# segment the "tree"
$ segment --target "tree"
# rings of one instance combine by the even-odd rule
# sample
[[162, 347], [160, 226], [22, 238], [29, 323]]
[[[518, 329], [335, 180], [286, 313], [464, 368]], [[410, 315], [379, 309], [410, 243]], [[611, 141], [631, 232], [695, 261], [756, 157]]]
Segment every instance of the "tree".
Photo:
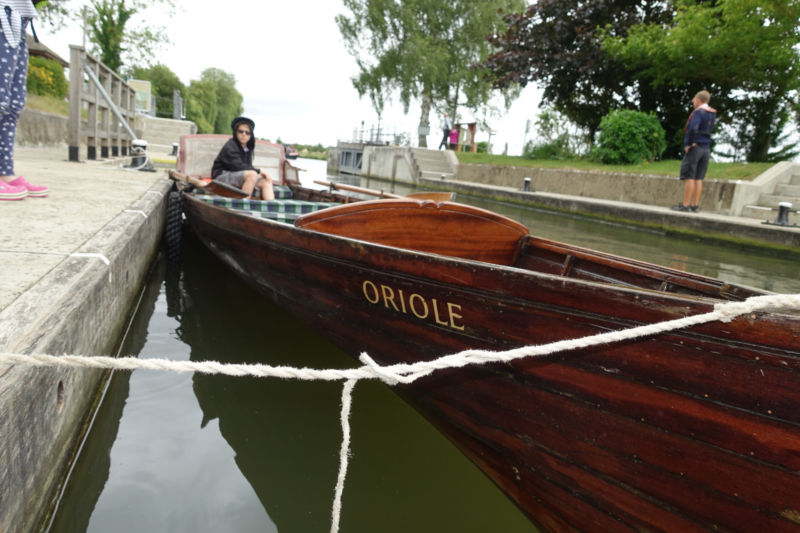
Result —
[[122, 65], [150, 65], [153, 61], [155, 51], [162, 46], [170, 43], [164, 27], [153, 23], [158, 17], [146, 15], [149, 8], [166, 8], [166, 15], [172, 14], [175, 8], [175, 0], [50, 0], [36, 6], [44, 22], [56, 30], [68, 23], [81, 22], [91, 45], [89, 50], [114, 71], [119, 72]]
[[188, 120], [192, 121], [197, 125], [198, 133], [215, 133], [214, 126], [216, 121], [217, 113], [217, 101], [216, 88], [212, 81], [192, 80], [187, 88], [186, 116]]
[[[458, 106], [463, 105], [474, 110], [484, 107], [489, 100], [492, 88], [490, 83], [470, 65], [483, 61], [491, 51], [485, 37], [499, 29], [502, 9], [521, 9], [523, 0], [499, 0], [492, 2], [475, 2], [471, 0], [409, 0], [398, 2], [394, 0], [344, 0], [344, 7], [350, 11], [350, 16], [338, 15], [336, 21], [350, 54], [355, 57], [360, 72], [352, 81], [360, 96], [368, 95], [377, 113], [381, 115], [386, 99], [397, 90], [406, 112], [412, 99], [419, 99], [421, 105], [420, 128], [428, 128], [431, 107], [445, 110], [456, 118]], [[426, 146], [426, 136], [419, 135], [419, 146]], [[507, 91], [507, 101], [512, 95]]]
[[199, 80], [192, 80], [187, 90], [187, 104], [186, 113], [187, 119], [193, 121], [197, 124], [199, 133], [231, 133], [230, 123], [237, 116], [241, 115], [243, 111], [242, 104], [243, 98], [235, 86], [235, 77], [231, 74], [216, 68], [210, 68], [203, 71]]
[[34, 3], [40, 19], [45, 23], [49, 24], [52, 30], [55, 31], [62, 29], [70, 15], [63, 1], [49, 0], [36, 0]]
[[148, 68], [138, 67], [134, 67], [130, 72], [131, 77], [137, 79], [150, 81], [152, 85], [152, 91], [156, 98], [156, 115], [160, 117], [173, 118], [173, 95], [175, 90], [179, 91], [182, 97], [185, 97], [186, 89], [184, 85], [180, 80], [177, 75], [166, 66], [161, 64], [156, 65]]
[[642, 24], [631, 28], [627, 36], [605, 35], [603, 46], [610, 56], [625, 63], [638, 78], [650, 80], [652, 86], [691, 86], [708, 89], [738, 138], [732, 142], [743, 147], [748, 161], [767, 161], [792, 155], [790, 146], [771, 154], [770, 149], [776, 146], [795, 106], [800, 85], [800, 29], [797, 24], [800, 14], [800, 0], [718, 0], [700, 3], [689, 0], [677, 0], [677, 14], [671, 24]]
[[484, 63], [496, 87], [506, 87], [516, 84], [524, 86], [532, 81], [543, 89], [542, 105], [549, 105], [580, 127], [587, 130], [592, 142], [603, 117], [613, 108], [654, 110], [662, 122], [676, 120], [668, 115], [679, 101], [686, 102], [685, 96], [669, 90], [657, 91], [635, 79], [625, 64], [610, 57], [603, 50], [596, 34], [597, 28], [606, 27], [613, 35], [625, 35], [630, 27], [643, 22], [668, 23], [672, 17], [669, 0], [609, 0], [601, 2], [586, 0], [539, 0], [528, 7], [524, 12], [508, 14], [504, 17], [506, 32], [493, 35], [489, 40], [497, 49]]
[[217, 115], [213, 123], [215, 133], [230, 133], [231, 129], [230, 125], [232, 120], [243, 113], [243, 97], [235, 87], [236, 81], [233, 75], [217, 68], [210, 68], [203, 71], [201, 75], [201, 81], [210, 83], [215, 87]]
[[88, 19], [91, 39], [99, 50], [99, 58], [107, 66], [118, 73], [122, 64], [123, 40], [125, 36], [125, 27], [133, 14], [135, 14], [135, 10], [125, 6], [125, 2], [120, 0], [93, 0], [91, 4], [95, 11]]

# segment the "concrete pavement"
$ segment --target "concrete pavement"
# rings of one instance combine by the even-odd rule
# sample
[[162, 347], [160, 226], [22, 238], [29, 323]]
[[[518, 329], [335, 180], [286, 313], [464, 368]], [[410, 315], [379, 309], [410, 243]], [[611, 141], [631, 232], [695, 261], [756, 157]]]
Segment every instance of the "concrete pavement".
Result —
[[49, 186], [50, 194], [46, 199], [31, 198], [21, 201], [0, 201], [0, 226], [3, 230], [0, 246], [0, 262], [3, 266], [0, 278], [0, 311], [8, 306], [73, 253], [83, 251], [82, 246], [114, 219], [128, 209], [152, 188], [159, 194], [163, 194], [168, 181], [163, 170], [154, 173], [123, 170], [120, 165], [130, 163], [130, 158], [76, 163], [67, 161], [67, 148], [16, 148], [16, 173], [25, 176], [32, 182]]

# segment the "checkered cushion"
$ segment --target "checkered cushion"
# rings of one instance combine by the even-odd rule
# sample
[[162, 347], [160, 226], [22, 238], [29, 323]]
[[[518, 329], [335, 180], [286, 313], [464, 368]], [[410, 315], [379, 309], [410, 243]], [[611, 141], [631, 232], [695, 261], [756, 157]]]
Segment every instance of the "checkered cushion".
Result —
[[[229, 198], [211, 195], [198, 195], [197, 198], [215, 206], [224, 207], [245, 212], [250, 215], [289, 223], [293, 223], [295, 219], [304, 214], [331, 207], [338, 204], [326, 202], [315, 202], [286, 199], [267, 201]], [[279, 195], [276, 187], [276, 197]]]
[[292, 191], [289, 187], [277, 185], [273, 186], [274, 191], [275, 199], [291, 199], [293, 195]]

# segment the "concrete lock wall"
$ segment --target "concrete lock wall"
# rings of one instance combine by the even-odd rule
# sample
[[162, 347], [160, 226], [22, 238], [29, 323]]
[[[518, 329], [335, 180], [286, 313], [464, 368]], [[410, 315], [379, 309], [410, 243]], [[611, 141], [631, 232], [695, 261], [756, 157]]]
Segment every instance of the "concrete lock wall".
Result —
[[171, 147], [173, 143], [177, 143], [182, 135], [197, 134], [197, 129], [196, 124], [190, 121], [155, 117], [144, 115], [137, 115], [135, 120], [134, 131], [140, 138], [145, 140], [152, 145], [162, 145]]
[[[678, 177], [610, 172], [460, 163], [455, 165], [456, 169], [454, 180], [491, 186], [511, 188], [521, 190], [526, 177], [531, 179], [530, 187], [532, 191], [667, 207], [682, 201], [683, 186]], [[363, 145], [362, 165], [360, 171], [340, 168], [341, 146], [330, 150], [328, 158], [328, 168], [330, 172], [345, 171], [370, 177], [411, 182], [418, 182], [416, 174], [409, 161], [407, 148]], [[700, 206], [702, 210], [710, 212], [737, 214], [734, 210], [742, 207], [733, 204], [737, 186], [737, 181], [706, 179]]]
[[[23, 146], [58, 145], [66, 145], [68, 138], [68, 117], [25, 108], [21, 113], [15, 143]], [[191, 121], [162, 118], [145, 115], [137, 115], [133, 125], [134, 132], [139, 138], [147, 141], [149, 145], [155, 145], [170, 148], [173, 143], [177, 143], [182, 135], [193, 134], [197, 133], [197, 126]]]
[[[548, 169], [529, 167], [518, 167], [466, 164], [461, 163], [458, 167], [455, 180], [521, 189], [526, 177], [531, 179], [530, 190], [552, 193], [659, 206], [671, 206], [682, 200], [683, 186], [677, 176], [662, 176], [562, 169]], [[728, 180], [718, 180], [706, 179], [701, 200], [701, 210], [713, 212], [730, 212], [736, 184]]]
[[362, 172], [368, 176], [386, 179], [394, 179], [402, 181], [416, 181], [415, 175], [410, 166], [408, 160], [408, 148], [402, 147], [395, 147], [365, 146], [363, 151], [362, 162]]
[[68, 136], [68, 117], [40, 111], [25, 108], [21, 112], [16, 135], [16, 144], [33, 146], [46, 145], [66, 145]]

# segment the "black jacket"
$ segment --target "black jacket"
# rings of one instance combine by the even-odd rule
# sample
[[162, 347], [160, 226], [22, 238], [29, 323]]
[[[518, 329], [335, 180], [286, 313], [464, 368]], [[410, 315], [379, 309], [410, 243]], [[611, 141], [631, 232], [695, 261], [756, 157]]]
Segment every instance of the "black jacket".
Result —
[[[251, 147], [246, 153], [237, 139], [231, 138], [224, 145], [213, 163], [211, 173], [212, 178], [216, 178], [221, 171], [231, 171], [254, 170], [259, 173], [261, 169], [256, 169], [253, 165], [254, 150]], [[247, 144], [255, 145], [255, 141]]]

